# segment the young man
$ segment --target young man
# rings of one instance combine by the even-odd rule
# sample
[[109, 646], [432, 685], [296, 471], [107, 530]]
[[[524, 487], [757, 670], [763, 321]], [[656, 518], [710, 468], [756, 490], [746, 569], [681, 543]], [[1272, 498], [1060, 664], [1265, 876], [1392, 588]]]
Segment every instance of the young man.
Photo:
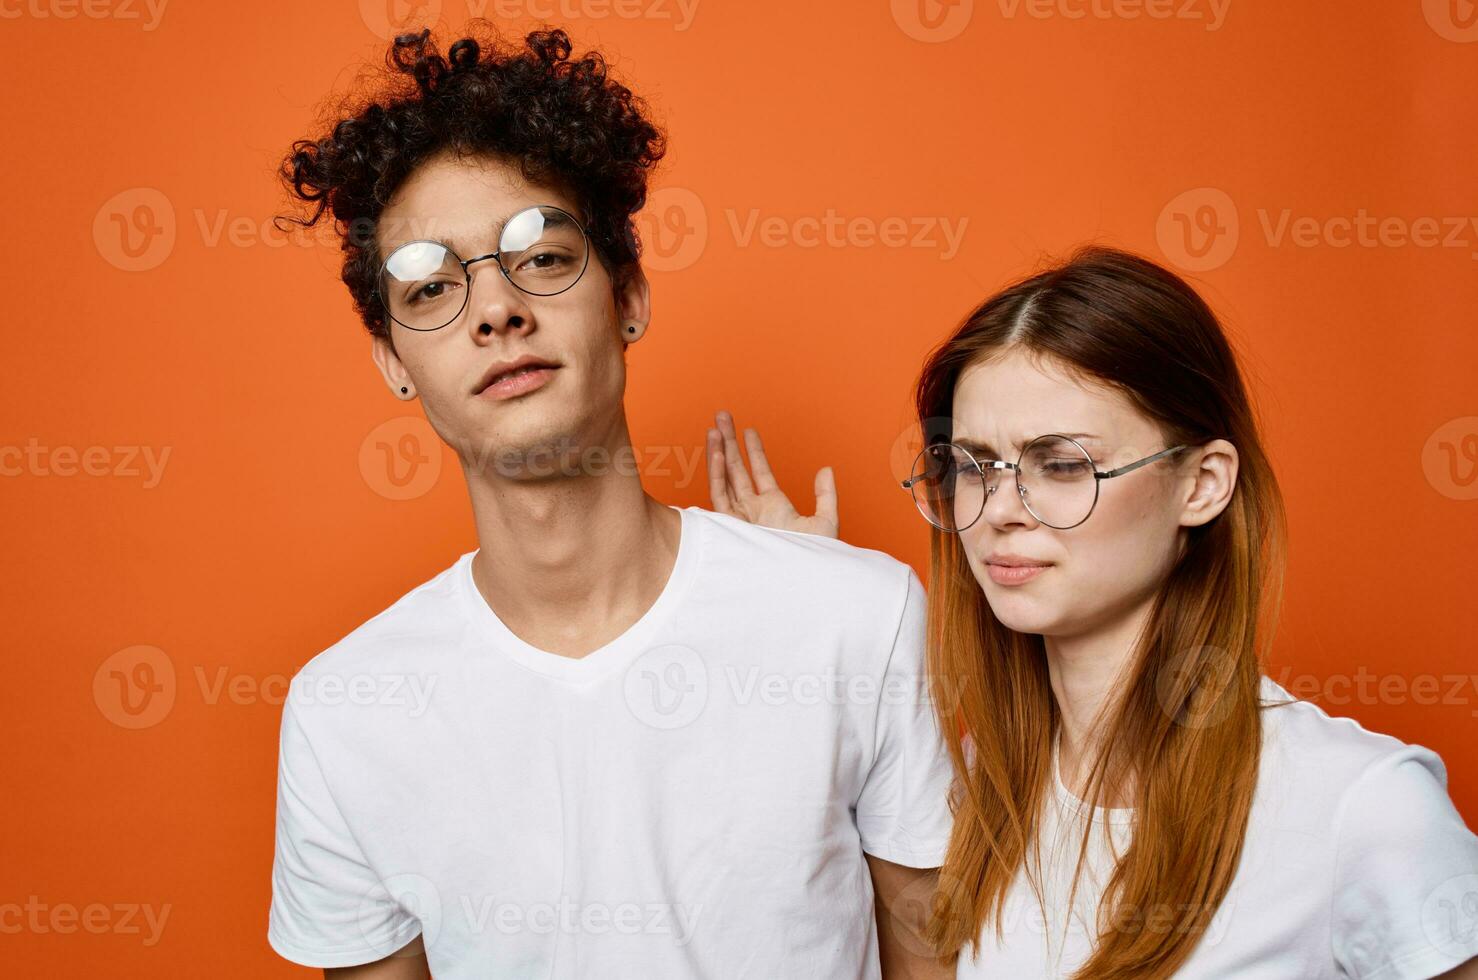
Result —
[[623, 402], [626, 349], [643, 338], [651, 313], [631, 222], [664, 143], [636, 98], [607, 76], [599, 54], [571, 61], [568, 38], [557, 31], [530, 35], [523, 50], [503, 51], [463, 38], [442, 59], [424, 35], [398, 39], [391, 62], [416, 83], [370, 105], [318, 141], [299, 141], [283, 170], [293, 190], [346, 232], [344, 278], [373, 337], [373, 359], [396, 397], [419, 400], [432, 427], [460, 456], [480, 545], [314, 658], [297, 673], [283, 715], [269, 943], [288, 960], [352, 977], [670, 978], [947, 976], [916, 935], [949, 836], [948, 763], [923, 678], [924, 594], [916, 574], [889, 556], [809, 534], [771, 530], [701, 509], [667, 507], [646, 494], [633, 465]]

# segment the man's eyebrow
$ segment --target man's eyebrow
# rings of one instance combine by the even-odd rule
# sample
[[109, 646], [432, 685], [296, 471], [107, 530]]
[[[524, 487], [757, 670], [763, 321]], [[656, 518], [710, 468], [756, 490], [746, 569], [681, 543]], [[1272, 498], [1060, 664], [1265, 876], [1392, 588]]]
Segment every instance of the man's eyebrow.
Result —
[[[499, 230], [500, 238], [501, 236], [501, 231], [512, 217], [527, 208], [518, 208], [495, 218], [491, 223], [491, 227]], [[433, 237], [426, 240], [433, 241], [456, 253], [457, 251], [456, 247], [447, 239], [443, 237]]]
[[[966, 438], [956, 438], [952, 440], [954, 444], [974, 453], [994, 456], [996, 451], [990, 444]], [[1100, 437], [1092, 433], [1056, 432], [1049, 434], [1064, 435], [1081, 441], [1097, 443], [1101, 441]], [[1018, 451], [1024, 446], [1025, 442], [1017, 441], [1010, 448]]]
[[[533, 207], [554, 207], [545, 205], [531, 205], [516, 208], [495, 218], [490, 226], [499, 230], [499, 237], [511, 218]], [[457, 252], [456, 248], [447, 238], [428, 235], [421, 238], [408, 239], [391, 246], [387, 251], [391, 250], [410, 241], [430, 241], [441, 245], [451, 251]], [[545, 227], [549, 227], [568, 224], [568, 219], [559, 210], [548, 211], [543, 215]]]

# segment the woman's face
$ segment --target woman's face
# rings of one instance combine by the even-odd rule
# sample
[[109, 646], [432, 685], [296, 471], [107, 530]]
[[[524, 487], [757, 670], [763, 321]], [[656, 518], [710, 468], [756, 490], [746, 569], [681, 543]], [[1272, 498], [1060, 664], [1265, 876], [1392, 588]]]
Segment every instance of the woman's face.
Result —
[[[1219, 513], [1230, 494], [1230, 482], [1218, 493], [1216, 469], [1225, 465], [1230, 444], [1219, 440], [1159, 460], [1099, 484], [1098, 500], [1086, 522], [1065, 530], [1040, 524], [1018, 496], [1013, 472], [998, 471], [996, 492], [987, 497], [981, 517], [959, 535], [969, 564], [997, 619], [1012, 630], [1061, 638], [1084, 635], [1123, 619], [1150, 599], [1171, 569], [1181, 547], [1185, 525], [1203, 523]], [[1074, 377], [1056, 359], [1042, 359], [1040, 366], [1019, 349], [1010, 349], [987, 361], [974, 363], [960, 375], [953, 402], [954, 441], [982, 447], [975, 456], [1016, 462], [1022, 447], [1037, 436], [1050, 433], [1074, 435], [1093, 459], [1095, 470], [1107, 471], [1169, 448], [1158, 429], [1121, 392]], [[1033, 576], [1017, 582], [992, 561], [1000, 555], [1048, 563]], [[1223, 454], [1208, 474], [1200, 464], [1208, 452]], [[1231, 477], [1235, 475], [1235, 450], [1230, 451]]]

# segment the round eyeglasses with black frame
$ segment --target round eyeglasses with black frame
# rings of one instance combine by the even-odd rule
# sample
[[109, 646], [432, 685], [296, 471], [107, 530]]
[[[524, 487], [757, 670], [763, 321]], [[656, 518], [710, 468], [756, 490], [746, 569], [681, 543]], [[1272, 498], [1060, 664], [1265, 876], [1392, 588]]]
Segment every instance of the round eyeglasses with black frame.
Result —
[[1051, 433], [1032, 440], [1022, 450], [1016, 463], [978, 459], [965, 448], [949, 443], [935, 443], [925, 447], [917, 456], [910, 476], [901, 486], [910, 491], [921, 514], [935, 527], [954, 534], [973, 526], [983, 513], [987, 498], [999, 487], [1002, 471], [1015, 471], [1017, 492], [1026, 508], [1039, 523], [1055, 529], [1070, 529], [1085, 522], [1097, 504], [1101, 481], [1125, 474], [1183, 449], [1189, 445], [1174, 446], [1110, 471], [1098, 471], [1088, 451], [1072, 437]]
[[574, 286], [587, 267], [591, 251], [588, 236], [578, 218], [556, 206], [539, 205], [516, 213], [503, 224], [497, 251], [463, 260], [446, 244], [432, 240], [416, 240], [398, 245], [382, 264], [377, 283], [380, 299], [393, 321], [409, 329], [420, 331], [438, 330], [456, 320], [467, 305], [471, 282], [470, 264], [493, 259], [503, 275], [517, 289], [535, 296], [554, 296]]

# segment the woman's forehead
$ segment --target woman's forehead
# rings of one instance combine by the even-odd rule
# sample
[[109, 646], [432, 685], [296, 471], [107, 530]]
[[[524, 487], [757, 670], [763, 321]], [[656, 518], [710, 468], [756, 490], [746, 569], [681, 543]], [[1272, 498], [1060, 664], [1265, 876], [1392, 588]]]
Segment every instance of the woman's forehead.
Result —
[[1084, 436], [1084, 440], [1109, 444], [1140, 427], [1138, 413], [1122, 393], [1100, 383], [1094, 383], [1050, 364], [1015, 354], [970, 366], [960, 376], [955, 389], [953, 410], [955, 434], [995, 446], [997, 440], [1016, 446], [1047, 432]]
[[1039, 359], [1013, 353], [986, 361], [973, 363], [963, 370], [955, 386], [955, 404], [967, 403], [998, 408], [1041, 404], [1059, 411], [1075, 411], [1081, 408], [1096, 411], [1128, 409], [1132, 407], [1125, 396], [1111, 386], [1071, 370], [1052, 359]]

